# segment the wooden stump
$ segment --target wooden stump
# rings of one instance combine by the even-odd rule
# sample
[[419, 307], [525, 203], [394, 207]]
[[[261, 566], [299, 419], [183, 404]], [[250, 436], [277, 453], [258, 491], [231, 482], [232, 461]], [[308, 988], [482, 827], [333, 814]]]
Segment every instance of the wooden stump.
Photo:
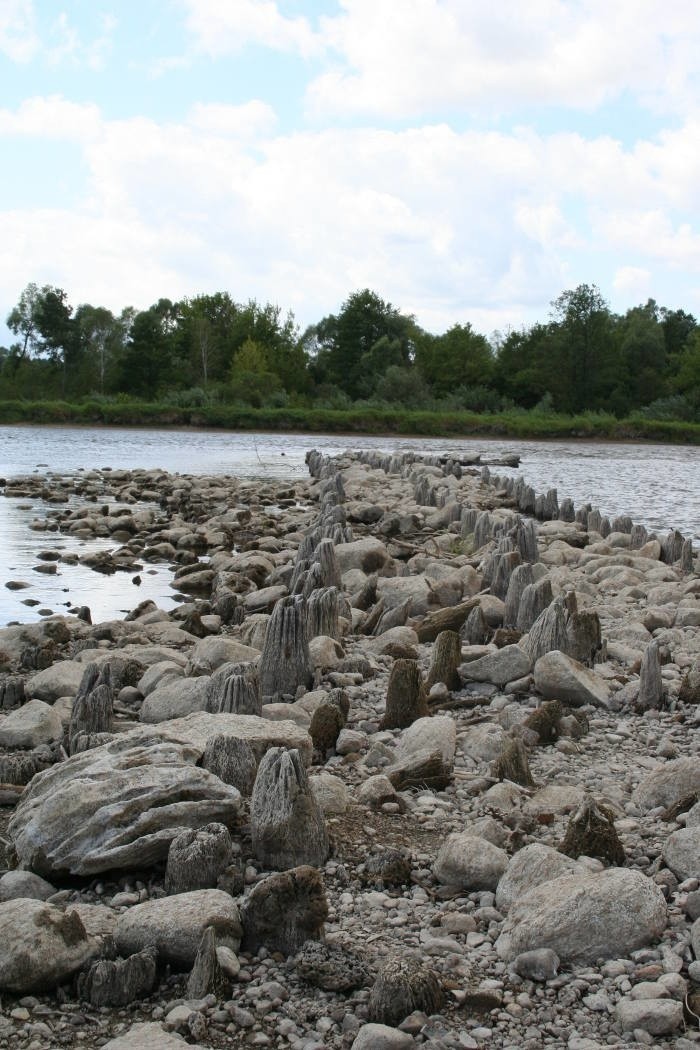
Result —
[[538, 581], [524, 588], [518, 611], [516, 627], [523, 632], [528, 632], [542, 612], [551, 604], [553, 597], [551, 583], [548, 577], [544, 577]]
[[306, 601], [300, 597], [288, 597], [278, 600], [268, 624], [265, 640], [258, 665], [260, 684], [263, 701], [285, 695], [294, 697], [299, 687], [308, 689], [313, 679], [313, 671], [308, 646]]
[[566, 623], [567, 643], [566, 653], [586, 666], [592, 667], [595, 662], [596, 654], [600, 651], [602, 644], [602, 635], [600, 619], [596, 612], [586, 611], [574, 611], [568, 618]]
[[462, 684], [457, 670], [461, 662], [461, 649], [459, 635], [453, 631], [443, 631], [438, 636], [434, 644], [431, 660], [425, 687], [429, 690], [435, 683], [442, 682], [450, 690], [459, 689]]
[[171, 842], [168, 854], [165, 877], [165, 893], [172, 895], [189, 892], [195, 890], [216, 888], [218, 876], [230, 865], [232, 854], [232, 842], [228, 829], [221, 823], [211, 823], [199, 829], [189, 829], [176, 836]]
[[76, 984], [78, 999], [90, 1002], [93, 1007], [126, 1006], [149, 995], [153, 989], [156, 979], [156, 950], [150, 947], [124, 959], [109, 960], [103, 959], [93, 963], [88, 970], [78, 975]]
[[233, 672], [225, 678], [214, 679], [208, 702], [207, 709], [212, 713], [230, 713], [244, 715], [262, 715], [262, 699], [257, 669], [253, 666], [244, 665], [236, 668]]
[[253, 751], [247, 740], [232, 735], [218, 734], [208, 739], [202, 761], [202, 767], [210, 771], [222, 781], [235, 787], [246, 797], [251, 796], [257, 772], [257, 762]]
[[186, 996], [190, 999], [201, 999], [210, 994], [214, 995], [219, 1002], [228, 999], [231, 988], [231, 981], [221, 968], [217, 956], [216, 929], [212, 926], [208, 926], [202, 936], [191, 972], [188, 979]]
[[459, 632], [460, 641], [468, 645], [481, 645], [486, 643], [490, 633], [490, 629], [480, 606], [476, 605], [468, 615]]
[[581, 856], [594, 857], [613, 865], [620, 866], [625, 863], [625, 852], [614, 825], [614, 815], [608, 807], [587, 796], [577, 811], [570, 819], [564, 839], [559, 848], [560, 852], [575, 859]]
[[418, 662], [410, 659], [398, 659], [393, 664], [388, 683], [385, 712], [382, 722], [382, 729], [406, 728], [419, 718], [429, 714], [425, 690]]
[[242, 951], [254, 953], [264, 946], [271, 952], [278, 951], [288, 956], [298, 951], [307, 940], [320, 940], [328, 911], [328, 905], [323, 882], [320, 874], [313, 866], [303, 865], [270, 876], [255, 884], [241, 907], [241, 917], [243, 929]]
[[398, 1028], [407, 1016], [417, 1011], [421, 1011], [429, 1015], [441, 1012], [445, 1000], [444, 991], [438, 978], [432, 970], [412, 958], [394, 958], [385, 963], [378, 974], [371, 991], [368, 1006], [368, 1018], [372, 1022]]
[[532, 565], [528, 562], [515, 566], [508, 582], [508, 587], [505, 598], [503, 623], [504, 627], [517, 627], [518, 612], [525, 588], [535, 583]]
[[637, 709], [643, 711], [654, 709], [658, 709], [662, 706], [664, 697], [658, 641], [652, 641], [646, 647], [642, 657], [639, 681], [639, 689], [636, 702]]
[[90, 663], [84, 672], [73, 704], [68, 733], [69, 748], [72, 754], [72, 744], [75, 737], [82, 733], [90, 735], [110, 732], [112, 728], [113, 712], [113, 689], [110, 665], [106, 664], [101, 667], [94, 663]]
[[266, 868], [279, 870], [305, 864], [321, 866], [329, 855], [329, 841], [324, 817], [309, 785], [308, 778], [298, 750], [275, 747], [269, 749], [260, 762], [251, 800], [250, 821], [253, 850], [256, 857]]
[[507, 780], [525, 787], [535, 787], [535, 782], [531, 773], [525, 747], [522, 740], [513, 737], [506, 740], [500, 755], [494, 761], [491, 768], [491, 776], [500, 781]]
[[542, 702], [526, 719], [524, 723], [525, 727], [537, 733], [541, 744], [555, 743], [559, 736], [559, 723], [563, 715], [562, 703], [558, 700]]
[[322, 635], [336, 639], [340, 639], [339, 612], [339, 592], [337, 586], [314, 589], [309, 595], [307, 603], [307, 631], [309, 639]]
[[531, 660], [533, 666], [539, 658], [549, 652], [557, 650], [566, 653], [568, 649], [568, 641], [563, 599], [559, 595], [540, 615], [531, 628], [527, 637], [523, 642], [523, 648]]

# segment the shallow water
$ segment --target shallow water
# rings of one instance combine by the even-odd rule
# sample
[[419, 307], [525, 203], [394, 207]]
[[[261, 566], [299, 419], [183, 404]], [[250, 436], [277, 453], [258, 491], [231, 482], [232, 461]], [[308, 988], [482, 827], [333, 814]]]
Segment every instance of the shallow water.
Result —
[[[0, 427], [0, 478], [32, 473], [69, 475], [96, 468], [156, 468], [186, 474], [225, 474], [283, 480], [307, 477], [304, 455], [312, 447], [331, 454], [350, 449], [413, 450], [428, 453], [482, 454], [487, 459], [515, 451], [522, 457], [519, 472], [498, 468], [498, 473], [520, 473], [539, 492], [556, 486], [560, 499], [569, 495], [577, 505], [589, 501], [607, 515], [630, 514], [633, 520], [661, 533], [673, 526], [700, 542], [700, 449], [682, 446], [596, 442], [552, 442], [503, 439], [441, 439], [143, 429], [142, 428]], [[37, 620], [40, 608], [60, 612], [75, 605], [89, 605], [95, 622], [120, 615], [147, 597], [166, 609], [174, 602], [168, 566], [148, 566], [140, 573], [142, 584], [135, 587], [129, 574], [121, 573], [106, 577], [85, 568], [60, 564], [57, 576], [44, 576], [34, 571], [39, 552], [59, 545], [62, 551], [84, 554], [89, 549], [112, 549], [117, 545], [109, 539], [84, 542], [56, 533], [35, 533], [26, 527], [33, 518], [45, 516], [47, 506], [38, 501], [0, 498], [0, 583], [19, 578], [32, 584], [25, 591], [10, 591], [0, 585], [0, 625], [12, 620]], [[27, 598], [40, 602], [31, 608], [22, 603]]]

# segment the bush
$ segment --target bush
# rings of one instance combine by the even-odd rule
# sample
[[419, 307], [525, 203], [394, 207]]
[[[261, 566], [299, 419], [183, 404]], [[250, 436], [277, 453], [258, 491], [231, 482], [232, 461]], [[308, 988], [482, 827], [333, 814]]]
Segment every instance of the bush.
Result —
[[643, 419], [675, 421], [684, 422], [700, 421], [697, 411], [684, 395], [678, 394], [658, 399], [646, 406], [640, 408], [636, 414]]

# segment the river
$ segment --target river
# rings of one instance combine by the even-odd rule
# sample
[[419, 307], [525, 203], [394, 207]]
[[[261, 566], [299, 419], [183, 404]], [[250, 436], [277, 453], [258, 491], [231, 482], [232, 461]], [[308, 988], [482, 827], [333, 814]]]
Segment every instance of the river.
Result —
[[[315, 447], [331, 455], [349, 449], [414, 450], [427, 453], [482, 454], [486, 460], [514, 452], [522, 457], [519, 471], [498, 470], [502, 473], [521, 473], [537, 492], [556, 486], [560, 497], [569, 496], [578, 504], [589, 501], [607, 515], [630, 514], [633, 520], [661, 533], [674, 526], [700, 543], [700, 449], [686, 446], [599, 442], [521, 441], [509, 439], [439, 439], [150, 429], [0, 426], [0, 478], [35, 473], [68, 475], [85, 470], [104, 468], [151, 468], [186, 474], [230, 474], [242, 477], [290, 480], [306, 476], [305, 451]], [[32, 590], [10, 591], [0, 585], [0, 623], [35, 620], [50, 609], [58, 613], [74, 605], [89, 605], [95, 621], [121, 615], [146, 597], [166, 608], [172, 605], [168, 567], [148, 567], [137, 590], [127, 573], [106, 577], [77, 566], [61, 566], [58, 576], [39, 578], [33, 571], [39, 553], [49, 547], [82, 554], [88, 550], [115, 547], [109, 540], [96, 540], [87, 545], [70, 537], [29, 531], [28, 522], [46, 512], [42, 502], [0, 498], [0, 584], [14, 577], [31, 579]]]

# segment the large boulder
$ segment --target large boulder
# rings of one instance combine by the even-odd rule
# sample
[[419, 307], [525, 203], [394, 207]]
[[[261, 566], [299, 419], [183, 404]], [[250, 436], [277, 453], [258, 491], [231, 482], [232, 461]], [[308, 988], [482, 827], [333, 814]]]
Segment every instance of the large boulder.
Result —
[[165, 859], [172, 839], [186, 828], [195, 828], [214, 821], [230, 824], [235, 821], [241, 809], [241, 793], [195, 764], [203, 751], [195, 745], [126, 733], [99, 747], [75, 755], [35, 776], [21, 798], [8, 828], [20, 865], [48, 878], [68, 875], [89, 875], [113, 869], [144, 868]]
[[700, 792], [700, 762], [695, 758], [681, 758], [666, 763], [653, 770], [642, 780], [633, 793], [632, 799], [635, 805], [643, 812], [660, 807], [669, 808], [685, 798]]
[[205, 710], [208, 702], [211, 677], [204, 675], [193, 677], [180, 677], [176, 673], [165, 677], [157, 687], [146, 696], [139, 713], [140, 722], [154, 724], [184, 717], [193, 712]]
[[59, 713], [51, 706], [43, 701], [34, 699], [7, 715], [0, 725], [0, 746], [10, 749], [33, 748], [63, 739], [63, 724]]
[[456, 745], [456, 724], [453, 718], [448, 715], [428, 716], [419, 718], [402, 731], [397, 748], [397, 759], [402, 759], [425, 749], [440, 751], [444, 765], [448, 767], [454, 764]]
[[536, 887], [566, 874], [585, 870], [581, 865], [553, 848], [542, 843], [530, 843], [514, 854], [499, 882], [496, 892], [496, 907], [506, 913], [514, 902]]
[[536, 690], [545, 698], [559, 699], [573, 707], [577, 707], [590, 704], [597, 707], [608, 708], [610, 703], [610, 691], [603, 679], [577, 661], [557, 649], [546, 654], [535, 662], [534, 677]]
[[56, 662], [49, 667], [32, 676], [26, 684], [26, 692], [30, 697], [51, 703], [63, 696], [76, 696], [85, 668], [84, 664], [76, 660], [65, 660]]
[[506, 852], [480, 836], [460, 832], [449, 835], [441, 848], [434, 864], [434, 875], [440, 883], [468, 890], [495, 890], [498, 883], [508, 864], [508, 857]]
[[307, 767], [311, 761], [313, 747], [311, 738], [306, 730], [290, 719], [271, 720], [258, 716], [223, 713], [196, 712], [187, 716], [150, 727], [145, 726], [132, 731], [129, 735], [133, 741], [147, 740], [156, 737], [165, 740], [172, 740], [196, 748], [202, 756], [210, 740], [218, 735], [233, 736], [246, 741], [250, 746], [258, 763], [269, 748], [283, 746], [298, 750]]
[[193, 965], [201, 939], [207, 927], [213, 926], [216, 934], [217, 945], [230, 948], [234, 953], [239, 950], [242, 931], [239, 911], [232, 897], [226, 892], [216, 889], [203, 889], [148, 901], [130, 908], [120, 915], [114, 930], [114, 940], [118, 951], [126, 957], [149, 947], [155, 949], [161, 962], [166, 962], [180, 969], [189, 969]]
[[497, 953], [502, 960], [511, 961], [522, 952], [538, 948], [551, 948], [565, 964], [591, 963], [600, 958], [620, 958], [656, 940], [664, 930], [667, 922], [666, 904], [661, 889], [639, 871], [611, 868], [602, 872], [568, 874], [539, 885], [513, 903], [496, 944]]
[[188, 673], [193, 676], [202, 675], [211, 675], [214, 670], [226, 663], [250, 663], [257, 660], [260, 655], [260, 651], [247, 646], [233, 638], [221, 635], [212, 635], [198, 641], [191, 652], [188, 665]]
[[663, 849], [663, 854], [666, 864], [680, 880], [696, 879], [700, 878], [700, 825], [695, 825], [677, 830], [670, 835]]
[[465, 681], [488, 682], [501, 687], [510, 682], [522, 678], [531, 671], [531, 662], [529, 657], [519, 645], [512, 644], [472, 661], [468, 661], [460, 665], [459, 670], [460, 677]]
[[335, 545], [335, 554], [341, 575], [351, 569], [359, 569], [368, 574], [380, 570], [391, 560], [385, 545], [380, 540], [370, 537], [365, 537], [348, 543]]
[[89, 938], [79, 917], [75, 912], [65, 912], [53, 905], [34, 899], [18, 898], [0, 904], [0, 990], [23, 995], [33, 991], [51, 989], [66, 981], [98, 952], [97, 942]]

